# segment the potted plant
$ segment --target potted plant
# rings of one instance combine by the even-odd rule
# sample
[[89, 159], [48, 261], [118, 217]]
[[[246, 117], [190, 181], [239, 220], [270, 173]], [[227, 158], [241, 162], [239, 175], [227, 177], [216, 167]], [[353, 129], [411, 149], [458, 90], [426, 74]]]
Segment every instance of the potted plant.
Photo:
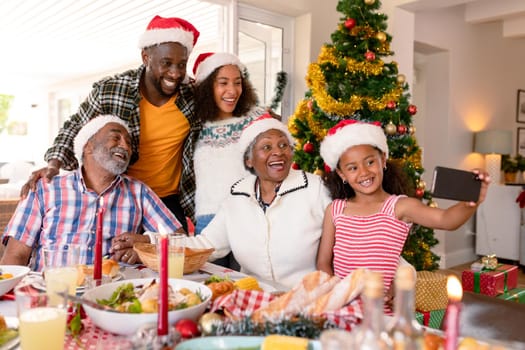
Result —
[[521, 173], [520, 182], [524, 182], [525, 184], [525, 157], [521, 156], [523, 155], [518, 154], [515, 158], [517, 163], [518, 171], [522, 172]]
[[506, 183], [515, 183], [518, 170], [518, 162], [516, 158], [509, 155], [502, 155], [501, 168], [501, 169], [504, 173], [505, 184]]

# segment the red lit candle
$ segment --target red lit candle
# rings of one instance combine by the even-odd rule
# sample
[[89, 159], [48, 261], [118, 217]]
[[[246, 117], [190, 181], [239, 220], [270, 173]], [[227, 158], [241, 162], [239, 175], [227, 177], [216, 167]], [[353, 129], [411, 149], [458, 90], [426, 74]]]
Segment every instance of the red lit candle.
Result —
[[96, 236], [95, 241], [94, 264], [94, 269], [93, 276], [94, 280], [100, 280], [102, 277], [102, 257], [103, 237], [102, 226], [103, 222], [104, 208], [103, 206], [104, 202], [103, 197], [100, 197], [99, 201], [99, 205], [96, 217]]
[[157, 335], [162, 336], [168, 335], [168, 235], [163, 231], [160, 235], [158, 242], [160, 255], [159, 260], [159, 303], [158, 312]]
[[459, 321], [460, 317], [462, 293], [463, 293], [461, 284], [458, 278], [452, 275], [447, 278], [447, 290], [449, 302], [446, 310], [445, 323], [445, 350], [456, 350], [459, 336]]

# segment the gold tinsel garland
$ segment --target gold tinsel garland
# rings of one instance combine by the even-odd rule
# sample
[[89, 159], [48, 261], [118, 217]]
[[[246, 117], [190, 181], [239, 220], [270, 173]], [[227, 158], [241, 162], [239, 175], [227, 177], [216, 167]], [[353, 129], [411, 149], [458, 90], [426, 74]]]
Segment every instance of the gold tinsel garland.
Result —
[[[306, 122], [313, 135], [315, 136], [318, 141], [323, 140], [327, 132], [322, 126], [322, 124], [318, 122], [313, 119], [313, 115], [311, 110], [308, 106], [309, 100], [304, 99], [298, 103], [296, 109], [294, 113], [291, 117], [288, 122], [288, 128], [292, 135], [297, 135], [299, 131], [295, 122], [296, 118]], [[302, 147], [298, 142], [296, 145], [296, 149], [301, 149]]]
[[[376, 62], [360, 61], [350, 58], [345, 58], [343, 59], [346, 63], [346, 68], [348, 72], [355, 73], [360, 72], [369, 75], [378, 75], [382, 73], [384, 65], [383, 61], [379, 60]], [[336, 67], [339, 67], [339, 61], [335, 54], [337, 49], [324, 45], [321, 49], [317, 62], [319, 65], [329, 63]]]
[[321, 109], [327, 113], [337, 115], [348, 116], [353, 114], [363, 106], [363, 102], [367, 103], [370, 110], [375, 111], [383, 110], [386, 108], [386, 104], [391, 101], [398, 101], [402, 93], [402, 88], [398, 87], [393, 89], [389, 92], [384, 94], [381, 98], [377, 99], [356, 95], [351, 96], [349, 102], [344, 102], [338, 101], [328, 94], [326, 90], [326, 81], [321, 68], [318, 63], [309, 64], [307, 84], [312, 91], [312, 95]]
[[419, 148], [416, 152], [409, 157], [407, 159], [408, 162], [412, 163], [414, 167], [418, 169], [422, 168], [422, 161], [421, 156], [422, 152]]

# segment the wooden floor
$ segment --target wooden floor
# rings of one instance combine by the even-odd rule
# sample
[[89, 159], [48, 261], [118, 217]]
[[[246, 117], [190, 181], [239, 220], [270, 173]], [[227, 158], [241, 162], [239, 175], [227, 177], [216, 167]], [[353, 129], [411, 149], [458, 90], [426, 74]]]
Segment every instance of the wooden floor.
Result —
[[[460, 280], [463, 269], [464, 270], [470, 269], [470, 265], [473, 263], [468, 263], [456, 266], [455, 266], [448, 269], [440, 270], [448, 274], [455, 274]], [[518, 287], [525, 288], [525, 275], [523, 267], [518, 266]], [[502, 263], [514, 265], [513, 264], [512, 262], [504, 261], [499, 261]]]

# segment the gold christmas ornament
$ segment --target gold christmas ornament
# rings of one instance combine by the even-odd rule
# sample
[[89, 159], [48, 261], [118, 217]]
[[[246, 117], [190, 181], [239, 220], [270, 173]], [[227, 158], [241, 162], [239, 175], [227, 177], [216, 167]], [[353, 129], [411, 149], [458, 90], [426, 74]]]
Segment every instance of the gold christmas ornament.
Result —
[[390, 121], [384, 128], [387, 135], [395, 135], [397, 131], [397, 127]]
[[376, 35], [376, 37], [379, 41], [383, 42], [387, 40], [387, 35], [383, 32], [378, 32]]
[[204, 313], [199, 319], [198, 324], [202, 334], [204, 335], [208, 335], [212, 334], [213, 328], [219, 326], [223, 321], [223, 317], [216, 313], [210, 312], [208, 313]]
[[406, 78], [404, 74], [398, 74], [397, 77], [397, 81], [399, 84], [403, 84], [406, 80]]
[[416, 127], [412, 125], [408, 128], [408, 130], [410, 135], [414, 135], [416, 131]]
[[364, 0], [364, 3], [367, 5], [373, 5], [375, 2], [375, 0]]
[[321, 178], [324, 174], [324, 171], [320, 169], [316, 169], [313, 173], [316, 175], [321, 176]]
[[426, 183], [425, 181], [420, 179], [418, 182], [417, 187], [421, 189], [425, 189], [426, 187]]
[[437, 202], [433, 201], [435, 200], [430, 200], [428, 204], [428, 206], [434, 208], [438, 208], [438, 206]]

